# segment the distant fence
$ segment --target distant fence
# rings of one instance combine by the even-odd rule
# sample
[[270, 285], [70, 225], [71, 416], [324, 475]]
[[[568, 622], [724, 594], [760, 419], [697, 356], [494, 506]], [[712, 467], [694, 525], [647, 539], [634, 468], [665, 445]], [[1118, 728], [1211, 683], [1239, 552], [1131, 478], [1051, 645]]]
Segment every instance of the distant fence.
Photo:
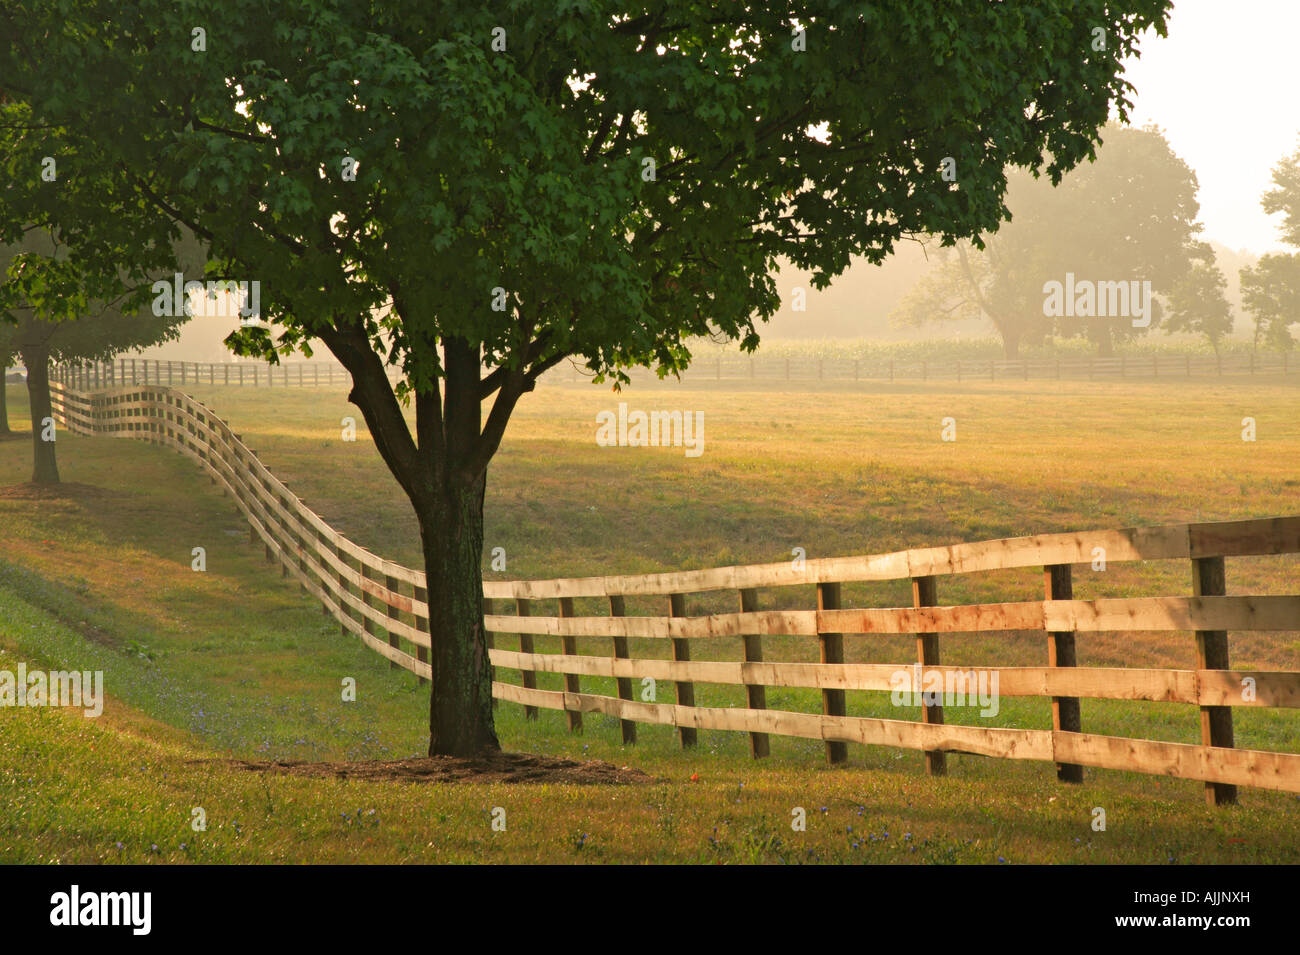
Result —
[[[484, 582], [492, 644], [510, 634], [520, 649], [491, 648], [491, 664], [520, 672], [519, 684], [493, 678], [493, 696], [525, 707], [563, 710], [571, 730], [580, 730], [584, 712], [618, 718], [624, 742], [635, 742], [637, 722], [676, 726], [683, 746], [693, 745], [699, 728], [746, 732], [754, 756], [768, 755], [770, 734], [823, 740], [832, 763], [845, 759], [848, 742], [923, 750], [930, 774], [944, 773], [946, 752], [1055, 762], [1061, 780], [1079, 781], [1083, 765], [1205, 781], [1211, 802], [1235, 802], [1237, 785], [1300, 793], [1300, 754], [1233, 748], [1233, 707], [1300, 707], [1300, 672], [1230, 670], [1227, 631], [1300, 631], [1300, 595], [1226, 596], [1225, 557], [1300, 553], [1300, 516], [1053, 534], [859, 556], [630, 576]], [[171, 447], [196, 460], [234, 499], [270, 560], [278, 561], [343, 627], [394, 663], [428, 680], [429, 614], [424, 573], [385, 560], [339, 535], [277, 480], [225, 422], [187, 395], [165, 387], [136, 385], [89, 395], [55, 384], [52, 389], [56, 420], [75, 433], [135, 437]], [[1001, 696], [1052, 697], [1052, 730], [947, 725], [942, 705], [922, 697], [921, 722], [846, 716], [846, 690], [925, 692], [939, 676], [946, 686], [976, 674], [969, 667], [940, 666], [940, 633], [1031, 631], [1042, 634], [1048, 666], [979, 668], [998, 675]], [[1071, 565], [1092, 561], [1099, 546], [1109, 561], [1185, 560], [1193, 571], [1194, 595], [1088, 600], [1072, 599]], [[1201, 745], [1084, 733], [1079, 697], [1183, 703], [1201, 707]], [[1075, 635], [1101, 632], [1194, 631], [1194, 670], [1076, 667]], [[1044, 576], [1045, 600], [948, 606], [938, 603], [937, 584], [947, 576], [1037, 566]], [[844, 663], [844, 636], [915, 634], [917, 657], [897, 665]], [[912, 607], [846, 608], [841, 599], [842, 583], [910, 579]], [[765, 662], [762, 639], [777, 634], [817, 641], [820, 663]], [[816, 610], [760, 610], [760, 589], [816, 585]], [[822, 713], [768, 709], [766, 687], [819, 688]], [[695, 682], [744, 686], [748, 705], [734, 708], [695, 706]], [[743, 660], [692, 661], [691, 642], [721, 637], [742, 638]], [[720, 591], [735, 592], [737, 612], [688, 616], [686, 595]], [[675, 704], [634, 700], [633, 680], [672, 681]], [[672, 660], [631, 658], [629, 638], [670, 641]], [[663, 599], [662, 614], [629, 615], [626, 598]], [[582, 691], [583, 676], [613, 678], [616, 697]], [[578, 655], [577, 638], [609, 639], [609, 656]], [[537, 689], [538, 672], [564, 674], [564, 691]], [[561, 653], [534, 653], [535, 635], [559, 636]], [[598, 598], [606, 609], [597, 614], [577, 614], [574, 600]]]
[[275, 364], [251, 361], [208, 363], [122, 357], [111, 361], [61, 364], [52, 369], [52, 379], [68, 386], [85, 390], [133, 385], [159, 385], [187, 387], [193, 385], [237, 385], [258, 387], [329, 386], [350, 384], [350, 374], [336, 361], [300, 361]]
[[[718, 356], [696, 355], [683, 380], [850, 381], [945, 380], [964, 382], [1024, 380], [1184, 378], [1235, 376], [1271, 376], [1300, 374], [1300, 361], [1291, 362], [1287, 352], [1221, 356], [1144, 355], [1109, 358], [1082, 357], [1058, 358], [912, 360], [758, 356]], [[575, 368], [557, 370], [557, 377], [579, 380], [583, 372]], [[629, 373], [632, 380], [655, 378], [654, 372], [639, 368]]]
[[[875, 359], [718, 356], [698, 355], [681, 378], [688, 382], [756, 380], [767, 381], [969, 381], [1149, 379], [1300, 375], [1300, 361], [1291, 362], [1288, 353], [1269, 353], [1217, 356], [1152, 355], [1099, 358], [952, 359], [940, 361]], [[186, 387], [194, 384], [272, 387], [349, 385], [350, 374], [335, 361], [287, 362], [275, 365], [262, 362], [201, 363], [118, 357], [113, 361], [60, 366], [55, 375], [62, 383], [83, 389], [143, 384]], [[581, 381], [591, 376], [576, 363], [563, 363], [542, 377], [547, 382]], [[658, 381], [656, 374], [649, 369], [629, 369], [629, 377], [635, 382]], [[390, 369], [390, 378], [397, 377], [397, 369]]]

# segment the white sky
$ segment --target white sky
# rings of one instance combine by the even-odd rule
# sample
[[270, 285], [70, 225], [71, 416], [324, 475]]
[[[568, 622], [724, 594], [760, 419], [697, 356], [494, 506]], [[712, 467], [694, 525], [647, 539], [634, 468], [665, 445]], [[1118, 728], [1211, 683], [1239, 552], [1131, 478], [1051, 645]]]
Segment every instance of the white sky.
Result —
[[1141, 58], [1130, 63], [1125, 77], [1137, 88], [1129, 121], [1136, 126], [1154, 123], [1162, 128], [1173, 149], [1197, 173], [1204, 238], [1257, 253], [1292, 250], [1280, 244], [1276, 229], [1281, 216], [1267, 216], [1260, 207], [1260, 195], [1272, 186], [1271, 169], [1300, 145], [1300, 97], [1296, 97], [1296, 46], [1300, 36], [1300, 0], [1177, 0], [1169, 21], [1168, 38], [1162, 39], [1151, 31], [1141, 44]]

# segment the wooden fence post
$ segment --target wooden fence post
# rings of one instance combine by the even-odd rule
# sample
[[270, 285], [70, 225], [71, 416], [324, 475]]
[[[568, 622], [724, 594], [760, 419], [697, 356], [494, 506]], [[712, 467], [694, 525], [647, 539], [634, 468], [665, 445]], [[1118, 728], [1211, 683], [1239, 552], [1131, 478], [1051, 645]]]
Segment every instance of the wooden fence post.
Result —
[[[1232, 711], [1230, 706], [1202, 706], [1200, 710], [1202, 745], [1230, 748], [1234, 747]], [[1196, 630], [1197, 669], [1229, 670], [1229, 656], [1227, 632], [1222, 630]], [[1226, 594], [1226, 578], [1224, 557], [1193, 558], [1193, 590], [1195, 596], [1222, 596]], [[1205, 783], [1207, 805], [1227, 805], [1237, 803], [1237, 785], [1222, 783]]]
[[[390, 575], [384, 575], [384, 582], [386, 589], [391, 592], [398, 592], [398, 580]], [[387, 627], [388, 633], [388, 644], [395, 649], [400, 649], [400, 638]], [[386, 618], [392, 619], [396, 617], [397, 611], [386, 598], [384, 599], [384, 609]], [[390, 661], [393, 668], [400, 667], [396, 661]]]
[[[744, 658], [745, 662], [762, 662], [761, 636], [757, 634], [745, 634], [743, 638]], [[758, 710], [766, 709], [766, 701], [765, 686], [746, 683], [747, 704], [749, 709]], [[770, 742], [768, 733], [750, 732], [751, 755], [755, 758], [767, 757], [770, 753]], [[745, 613], [758, 612], [758, 594], [756, 588], [740, 589], [740, 612]]]
[[[573, 732], [582, 732], [583, 726], [582, 711], [569, 710], [566, 706], [566, 713], [569, 730]], [[561, 634], [562, 654], [571, 656], [577, 654], [576, 637], [568, 634]], [[580, 694], [580, 676], [575, 673], [566, 673], [564, 676], [565, 690], [568, 693]], [[560, 597], [559, 604], [560, 618], [570, 618], [574, 617], [573, 598], [569, 597]]]
[[[343, 595], [350, 593], [347, 579], [341, 568], [337, 575], [340, 594], [339, 604], [342, 615], [350, 619], [354, 617], [352, 609]], [[336, 539], [334, 546], [336, 556], [340, 564], [350, 569], [351, 565], [345, 555], [342, 547]], [[349, 628], [340, 620], [340, 634], [345, 637], [349, 635]]]
[[[491, 651], [495, 646], [495, 633], [491, 630], [486, 629], [484, 634], [489, 658], [489, 674], [490, 684], [494, 684], [496, 680], [496, 673], [495, 666], [490, 663]], [[494, 614], [494, 603], [492, 598], [483, 597], [484, 616]], [[493, 692], [491, 705], [493, 709], [497, 709], [499, 705], [499, 700]]]
[[[328, 577], [328, 563], [323, 556], [326, 550], [332, 547], [319, 529], [314, 529], [315, 551], [320, 567], [319, 575], [321, 589], [327, 596], [332, 592]], [[330, 616], [331, 612], [328, 604], [322, 599], [322, 615]]]
[[[674, 681], [676, 689], [676, 701], [679, 706], [695, 706], [693, 681]], [[689, 641], [685, 638], [672, 638], [673, 660], [678, 661], [690, 661]], [[678, 726], [680, 744], [683, 748], [697, 745], [698, 733], [695, 727]], [[685, 594], [670, 594], [670, 617], [685, 617]]]
[[[843, 634], [819, 631], [820, 662], [824, 664], [844, 664]], [[841, 586], [837, 581], [817, 584], [817, 611], [837, 610], [841, 608]], [[846, 698], [844, 690], [826, 688], [822, 690], [823, 702], [823, 713], [829, 716], [846, 717]], [[847, 758], [847, 743], [843, 741], [828, 741], [824, 744], [827, 758], [831, 764], [844, 762]]]
[[[362, 584], [361, 593], [359, 594], [362, 604], [373, 609], [379, 609], [376, 605], [378, 598], [372, 595], [364, 586], [365, 581], [372, 581], [376, 579], [371, 576], [370, 568], [363, 557], [358, 562], [358, 568]], [[369, 615], [362, 613], [360, 621], [365, 632], [371, 636], [377, 638], [377, 625]], [[390, 660], [390, 668], [396, 668], [397, 664]]]
[[[420, 616], [416, 614], [415, 619], [415, 627], [420, 633], [430, 634], [430, 622], [428, 616]], [[426, 588], [412, 586], [413, 594], [416, 600], [425, 604], [427, 609], [428, 599], [428, 593]], [[429, 648], [417, 646], [416, 651], [417, 661], [429, 663]], [[423, 676], [419, 676], [419, 685], [427, 684], [429, 680]]]
[[[918, 662], [921, 666], [924, 681], [924, 667], [940, 665], [939, 638], [938, 633], [917, 633]], [[935, 576], [912, 577], [913, 603], [915, 608], [937, 606], [937, 589]], [[926, 772], [933, 776], [946, 775], [946, 755], [944, 751], [925, 751]], [[926, 705], [923, 700], [922, 713], [922, 723], [944, 724], [943, 705]]]
[[[1072, 632], [1056, 632], [1048, 631], [1048, 666], [1053, 667], [1073, 667], [1077, 666], [1075, 636]], [[1053, 731], [1081, 733], [1080, 701], [1077, 697], [1054, 697], [1052, 701]], [[1073, 600], [1071, 564], [1048, 565], [1044, 569], [1046, 600]], [[1059, 782], [1083, 783], [1083, 765], [1057, 762], [1056, 767]]]
[[[633, 701], [632, 677], [616, 677], [617, 696], [620, 700]], [[626, 744], [636, 744], [636, 722], [628, 719], [620, 719], [622, 742]], [[629, 659], [629, 650], [626, 636], [613, 636], [613, 651], [615, 659]], [[610, 617], [625, 617], [625, 598], [621, 595], [609, 595]]]
[[[530, 654], [534, 652], [533, 634], [524, 633], [519, 634], [520, 652]], [[523, 617], [530, 616], [531, 603], [528, 599], [516, 598], [516, 616]], [[521, 674], [523, 687], [531, 689], [536, 688], [536, 673], [532, 670], [522, 670]], [[525, 715], [526, 719], [536, 720], [538, 716], [537, 706], [525, 705]]]

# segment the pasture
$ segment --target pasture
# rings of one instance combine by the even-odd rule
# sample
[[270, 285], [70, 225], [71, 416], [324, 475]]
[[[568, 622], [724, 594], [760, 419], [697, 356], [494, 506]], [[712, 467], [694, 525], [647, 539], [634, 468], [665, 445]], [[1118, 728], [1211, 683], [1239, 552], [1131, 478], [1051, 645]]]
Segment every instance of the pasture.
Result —
[[[643, 785], [428, 784], [291, 777], [244, 770], [229, 760], [395, 760], [424, 752], [428, 690], [349, 638], [250, 544], [238, 512], [180, 455], [133, 441], [59, 436], [64, 493], [45, 497], [20, 486], [31, 468], [27, 434], [0, 444], [0, 669], [18, 662], [105, 670], [110, 702], [101, 720], [45, 710], [0, 710], [0, 805], [5, 806], [3, 861], [563, 861], [1300, 862], [1300, 801], [1293, 795], [1244, 789], [1239, 807], [1207, 810], [1199, 783], [1090, 769], [1082, 787], [1057, 784], [1051, 765], [950, 755], [948, 778], [925, 777], [920, 754], [851, 746], [847, 766], [826, 767], [820, 742], [773, 737], [771, 758], [755, 763], [742, 733], [701, 732], [697, 751], [682, 752], [670, 727], [641, 726], [636, 747], [621, 746], [616, 718], [588, 717], [583, 735], [569, 735], [563, 713], [544, 711], [531, 723], [509, 702], [497, 708], [498, 731], [506, 749], [628, 764], [656, 778]], [[1294, 382], [1235, 381], [839, 384], [780, 390], [771, 383], [609, 388], [559, 383], [524, 398], [488, 479], [486, 548], [503, 547], [508, 569], [488, 577], [548, 577], [662, 571], [788, 559], [795, 547], [816, 558], [1054, 531], [1296, 514], [1300, 428]], [[228, 421], [276, 474], [343, 535], [396, 561], [418, 566], [416, 523], [341, 389], [197, 387], [187, 389]], [[704, 454], [692, 459], [679, 448], [598, 447], [596, 417], [622, 401], [635, 409], [702, 412]], [[1186, 742], [1199, 738], [1196, 707], [1083, 700], [1088, 730]], [[1079, 640], [1080, 665], [1189, 667], [1191, 636], [1104, 634]], [[1186, 564], [1169, 562], [1076, 575], [1076, 597], [1189, 592]], [[945, 664], [1042, 665], [1043, 636], [992, 635], [944, 641]], [[951, 580], [940, 596], [957, 602], [1040, 597], [1041, 574], [1004, 572]], [[1228, 593], [1295, 593], [1295, 558], [1229, 559]], [[1231, 641], [1233, 666], [1300, 670], [1300, 633], [1246, 634]], [[1237, 712], [1238, 745], [1295, 751], [1300, 722], [1293, 710]], [[909, 637], [845, 639], [849, 662], [910, 662], [915, 652]], [[1051, 721], [1045, 700], [1005, 700], [993, 725], [1040, 728]], [[857, 605], [908, 605], [905, 584], [845, 588]], [[816, 642], [793, 638], [764, 643], [769, 659], [816, 660]], [[888, 695], [852, 694], [850, 713], [882, 716]], [[817, 690], [782, 690], [784, 708], [817, 710]], [[9, 387], [12, 426], [25, 430], [25, 394]], [[741, 689], [716, 688], [700, 698], [725, 707]], [[339, 678], [357, 678], [357, 703], [340, 702]], [[211, 825], [205, 834], [190, 829], [191, 810], [203, 806]], [[191, 547], [207, 549], [207, 573], [190, 570]], [[807, 832], [791, 831], [791, 808], [807, 809]], [[490, 829], [491, 809], [506, 808], [506, 832]], [[1107, 810], [1106, 832], [1089, 827], [1096, 806]], [[357, 441], [342, 441], [343, 418], [356, 419]], [[1256, 420], [1256, 441], [1242, 441], [1243, 417]], [[943, 418], [954, 418], [956, 441], [941, 441]]]

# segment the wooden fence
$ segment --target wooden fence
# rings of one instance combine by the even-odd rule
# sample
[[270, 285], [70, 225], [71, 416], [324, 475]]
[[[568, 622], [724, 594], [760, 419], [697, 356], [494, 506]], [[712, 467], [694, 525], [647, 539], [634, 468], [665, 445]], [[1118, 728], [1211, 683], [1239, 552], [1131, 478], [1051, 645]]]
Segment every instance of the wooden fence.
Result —
[[[966, 382], [1032, 380], [1166, 379], [1247, 376], [1288, 376], [1300, 374], [1300, 361], [1292, 362], [1286, 352], [1218, 356], [1162, 355], [1054, 358], [914, 360], [722, 356], [699, 355], [682, 377], [685, 382], [723, 381], [945, 381]], [[275, 365], [254, 361], [215, 363], [183, 362], [123, 357], [112, 361], [60, 367], [55, 374], [63, 383], [84, 389], [130, 384], [160, 384], [184, 387], [190, 384], [261, 386], [330, 386], [350, 383], [347, 371], [335, 361], [288, 362]], [[588, 374], [575, 363], [563, 363], [543, 376], [543, 382], [582, 381]], [[630, 369], [632, 382], [649, 383], [659, 380], [649, 369]]]
[[[1236, 707], [1300, 707], [1300, 672], [1232, 670], [1229, 663], [1228, 631], [1300, 631], [1300, 594], [1226, 596], [1225, 557], [1300, 553], [1300, 516], [1053, 534], [859, 556], [629, 576], [484, 582], [492, 665], [520, 672], [519, 684], [494, 678], [493, 696], [525, 707], [564, 710], [571, 730], [580, 730], [585, 712], [618, 718], [624, 742], [634, 742], [637, 722], [677, 726], [682, 746], [693, 745], [699, 728], [748, 733], [753, 756], [768, 755], [770, 734], [823, 740], [831, 762], [844, 760], [849, 742], [923, 750], [930, 774], [944, 773], [946, 752], [1055, 762], [1060, 780], [1079, 781], [1084, 766], [1135, 771], [1204, 781], [1210, 802], [1233, 802], [1239, 785], [1300, 793], [1300, 754], [1234, 748], [1232, 710]], [[133, 437], [172, 447], [197, 461], [234, 500], [267, 553], [353, 635], [394, 663], [428, 679], [428, 610], [424, 573], [385, 560], [339, 535], [280, 482], [221, 420], [185, 394], [160, 386], [116, 388], [90, 395], [52, 385], [56, 420], [76, 433]], [[1041, 633], [1047, 666], [979, 668], [997, 676], [1001, 696], [1052, 698], [1052, 730], [948, 725], [939, 701], [924, 700], [921, 721], [846, 716], [845, 691], [924, 691], [940, 673], [946, 683], [977, 671], [940, 664], [940, 635], [1012, 631]], [[1200, 745], [1084, 733], [1079, 708], [1080, 697], [1192, 704], [1201, 708]], [[1072, 599], [1071, 565], [1091, 562], [1100, 546], [1108, 562], [1174, 560], [1190, 562], [1192, 595], [1086, 600]], [[1104, 632], [1188, 631], [1194, 634], [1195, 669], [1076, 667], [1076, 636]], [[1044, 600], [947, 606], [938, 602], [938, 585], [946, 576], [1035, 567], [1043, 574]], [[898, 664], [845, 664], [844, 635], [915, 634], [916, 657]], [[912, 607], [843, 607], [842, 583], [910, 579]], [[820, 663], [764, 661], [763, 638], [780, 635], [817, 641]], [[804, 610], [760, 610], [760, 590], [815, 584], [818, 606]], [[820, 714], [767, 708], [766, 687], [820, 688]], [[744, 686], [745, 707], [695, 706], [695, 682]], [[743, 660], [692, 661], [691, 643], [721, 637], [742, 638]], [[687, 615], [685, 596], [723, 591], [736, 595], [736, 612]], [[633, 682], [647, 679], [675, 684], [674, 704], [635, 700]], [[636, 659], [628, 654], [630, 637], [668, 641], [673, 659]], [[595, 676], [613, 679], [616, 697], [583, 692], [581, 679]], [[579, 655], [577, 638], [609, 639], [609, 656]], [[663, 601], [659, 615], [627, 614], [627, 598]], [[536, 673], [564, 674], [563, 691], [538, 689]], [[560, 637], [561, 653], [535, 653], [536, 635]], [[608, 612], [576, 614], [574, 601], [598, 598]], [[517, 640], [518, 651], [500, 646], [507, 634]]]
[[187, 386], [199, 384], [262, 387], [318, 387], [350, 384], [350, 374], [336, 361], [309, 361], [287, 362], [274, 365], [259, 361], [208, 363], [120, 357], [111, 361], [57, 365], [53, 368], [51, 378], [65, 385], [85, 390], [131, 385]]

